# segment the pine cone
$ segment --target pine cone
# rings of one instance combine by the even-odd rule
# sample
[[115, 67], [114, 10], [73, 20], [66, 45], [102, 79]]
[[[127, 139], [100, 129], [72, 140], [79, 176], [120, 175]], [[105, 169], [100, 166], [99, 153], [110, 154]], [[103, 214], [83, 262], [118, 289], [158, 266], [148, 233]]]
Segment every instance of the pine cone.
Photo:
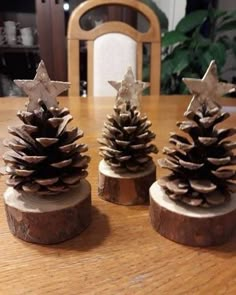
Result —
[[55, 107], [48, 108], [40, 99], [39, 102], [41, 108], [32, 112], [24, 111], [19, 111], [17, 115], [24, 124], [18, 127], [10, 127], [8, 132], [15, 137], [4, 143], [11, 149], [3, 155], [3, 159], [6, 165], [6, 173], [10, 175], [7, 181], [7, 185], [14, 187], [17, 191], [34, 192], [41, 195], [52, 195], [67, 191], [71, 188], [79, 184], [80, 180], [86, 177], [89, 157], [81, 154], [89, 150], [86, 144], [76, 144], [75, 141], [83, 136], [83, 132], [75, 128], [69, 131], [66, 130], [67, 124], [73, 119], [67, 108], [60, 109]]
[[147, 116], [141, 116], [141, 115], [136, 106], [131, 106], [130, 102], [125, 102], [124, 104], [114, 107], [114, 115], [107, 115], [107, 122], [104, 123], [104, 128], [102, 136], [104, 138], [97, 140], [103, 145], [100, 148], [100, 154], [112, 169], [119, 171], [127, 171], [134, 172], [144, 170], [152, 160], [150, 153], [157, 153], [158, 151], [155, 145], [150, 143], [155, 137], [154, 133], [147, 129], [151, 126], [151, 122], [147, 120]]
[[189, 111], [185, 113], [185, 117], [190, 120], [177, 123], [177, 125], [181, 131], [185, 132], [189, 135], [188, 139], [175, 133], [171, 134], [169, 142], [175, 146], [172, 148], [164, 148], [163, 153], [167, 155], [167, 158], [159, 160], [159, 165], [172, 171], [170, 175], [159, 180], [159, 185], [163, 187], [170, 199], [182, 202], [192, 206], [210, 207], [222, 204], [230, 198], [230, 194], [235, 191], [236, 187], [234, 183], [236, 179], [234, 170], [228, 166], [236, 164], [236, 158], [232, 151], [236, 146], [236, 142], [231, 142], [225, 139], [236, 133], [236, 128], [220, 129], [216, 129], [216, 125], [229, 117], [229, 113], [221, 111], [221, 107], [217, 106], [212, 109], [210, 109], [207, 103], [203, 103], [201, 109], [196, 111]]

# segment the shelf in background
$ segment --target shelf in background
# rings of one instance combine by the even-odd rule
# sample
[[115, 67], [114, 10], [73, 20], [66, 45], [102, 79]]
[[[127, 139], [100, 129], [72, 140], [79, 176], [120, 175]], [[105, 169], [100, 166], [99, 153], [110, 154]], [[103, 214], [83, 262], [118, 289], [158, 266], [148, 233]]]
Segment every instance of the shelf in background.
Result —
[[39, 51], [39, 46], [37, 45], [30, 46], [18, 45], [11, 45], [13, 46], [7, 45], [0, 45], [0, 53], [5, 53], [14, 52], [12, 53], [31, 52], [38, 53]]

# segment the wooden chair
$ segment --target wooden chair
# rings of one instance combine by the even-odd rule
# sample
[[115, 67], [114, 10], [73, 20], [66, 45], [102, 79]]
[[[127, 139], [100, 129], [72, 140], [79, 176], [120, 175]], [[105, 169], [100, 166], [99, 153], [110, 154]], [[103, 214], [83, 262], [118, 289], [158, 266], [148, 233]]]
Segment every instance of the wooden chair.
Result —
[[[143, 60], [143, 44], [150, 44], [150, 95], [158, 95], [160, 92], [160, 60], [161, 54], [160, 31], [159, 21], [153, 11], [146, 5], [139, 1], [133, 0], [90, 0], [82, 3], [74, 9], [69, 19], [67, 39], [68, 45], [68, 78], [71, 83], [69, 94], [71, 96], [78, 96], [80, 89], [80, 43], [82, 40], [87, 41], [87, 73], [88, 95], [98, 96], [94, 91], [94, 65], [98, 59], [94, 55], [95, 53], [95, 42], [102, 36], [109, 36], [110, 33], [115, 33], [121, 35], [125, 35], [130, 41], [135, 43], [135, 50], [134, 59], [136, 63], [134, 71], [138, 80], [142, 80]], [[149, 22], [149, 27], [147, 32], [142, 33], [132, 27], [126, 23], [118, 21], [108, 21], [103, 23], [88, 31], [83, 29], [80, 24], [81, 17], [90, 10], [100, 6], [104, 6], [106, 5], [118, 5], [132, 8], [143, 15]], [[121, 80], [126, 71], [127, 67], [133, 63], [126, 64], [126, 68], [118, 80]], [[108, 80], [117, 80], [111, 73]], [[97, 69], [95, 74], [99, 76], [99, 69]], [[112, 52], [104, 53], [109, 55], [113, 53]], [[125, 55], [125, 52], [121, 52], [121, 55]], [[104, 80], [104, 84], [108, 83]]]

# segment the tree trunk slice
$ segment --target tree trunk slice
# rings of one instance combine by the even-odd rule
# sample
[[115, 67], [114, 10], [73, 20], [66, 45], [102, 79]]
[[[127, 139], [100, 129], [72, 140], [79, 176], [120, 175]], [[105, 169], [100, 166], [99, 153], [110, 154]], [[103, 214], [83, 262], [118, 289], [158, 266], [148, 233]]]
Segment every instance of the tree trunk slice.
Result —
[[189, 206], [180, 205], [169, 199], [163, 189], [155, 182], [150, 189], [150, 212], [151, 222], [155, 230], [165, 237], [176, 242], [192, 246], [210, 246], [222, 244], [224, 243], [232, 237], [236, 224], [236, 194], [233, 194], [231, 200], [222, 206], [208, 209], [209, 208], [187, 207]]
[[154, 163], [152, 163], [143, 171], [135, 173], [116, 173], [109, 167], [103, 159], [99, 164], [99, 174], [98, 195], [103, 199], [117, 204], [124, 205], [134, 205], [147, 203], [149, 200], [149, 189], [150, 187], [156, 179], [156, 167]]
[[78, 187], [68, 192], [54, 196], [39, 196], [31, 194], [21, 193], [10, 187], [5, 191], [4, 196], [5, 208], [9, 227], [12, 234], [19, 238], [28, 242], [43, 244], [52, 244], [61, 242], [74, 237], [84, 230], [89, 225], [91, 218], [91, 189], [90, 185], [86, 180], [82, 180]]

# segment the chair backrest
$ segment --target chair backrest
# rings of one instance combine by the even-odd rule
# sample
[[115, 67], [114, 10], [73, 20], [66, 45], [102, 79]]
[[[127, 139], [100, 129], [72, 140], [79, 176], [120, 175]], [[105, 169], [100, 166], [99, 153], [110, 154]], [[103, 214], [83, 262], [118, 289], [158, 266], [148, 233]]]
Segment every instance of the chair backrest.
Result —
[[[80, 89], [80, 41], [86, 41], [87, 47], [87, 73], [88, 95], [96, 96], [101, 95], [101, 85], [109, 84], [103, 79], [112, 80], [121, 80], [128, 66], [132, 66], [134, 72], [138, 80], [142, 80], [143, 64], [143, 44], [150, 44], [150, 95], [158, 95], [160, 92], [160, 62], [161, 56], [160, 27], [159, 22], [154, 12], [146, 5], [139, 1], [133, 0], [90, 0], [81, 3], [72, 13], [69, 20], [67, 37], [68, 45], [68, 78], [71, 83], [69, 94], [71, 96], [78, 96]], [[143, 15], [149, 21], [149, 29], [145, 32], [141, 32], [126, 23], [119, 21], [109, 21], [102, 23], [90, 30], [86, 30], [81, 27], [81, 18], [89, 11], [97, 7], [105, 6], [118, 5], [125, 7], [129, 7]], [[98, 49], [104, 50], [105, 47], [104, 57], [102, 59], [97, 55]], [[122, 57], [122, 62], [118, 62], [116, 56]], [[111, 48], [107, 49], [107, 43], [111, 44]], [[101, 75], [101, 71], [105, 72], [105, 77]], [[104, 95], [109, 95], [105, 90]], [[117, 70], [120, 65], [121, 70]], [[110, 74], [106, 75], [109, 70]]]

